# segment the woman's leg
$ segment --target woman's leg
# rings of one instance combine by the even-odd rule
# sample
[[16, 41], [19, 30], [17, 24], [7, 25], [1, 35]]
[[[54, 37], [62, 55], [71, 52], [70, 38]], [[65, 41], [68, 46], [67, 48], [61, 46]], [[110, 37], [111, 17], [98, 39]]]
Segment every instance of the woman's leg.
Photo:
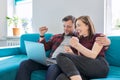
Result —
[[54, 65], [50, 65], [47, 72], [46, 79], [47, 80], [56, 80], [57, 76], [61, 73], [61, 71], [57, 64], [52, 64]]
[[85, 77], [89, 78], [93, 78], [104, 77], [107, 75], [109, 69], [107, 64], [104, 59], [104, 58], [101, 57], [97, 59], [93, 59], [82, 56], [80, 56], [68, 54], [66, 54], [62, 53], [58, 55], [57, 58], [57, 63], [58, 65], [65, 74], [69, 77], [76, 75], [83, 75], [84, 77], [85, 79]]
[[32, 71], [38, 70], [41, 69], [39, 70], [43, 69], [41, 70], [46, 69], [47, 69], [47, 67], [41, 64], [36, 62], [29, 59], [30, 60], [27, 60], [23, 61], [20, 65], [16, 76], [16, 80], [30, 80]]
[[61, 75], [60, 73], [56, 79], [57, 80], [71, 80], [63, 73], [61, 73]]
[[82, 80], [80, 75], [79, 72], [74, 64], [69, 58], [65, 56], [67, 54], [62, 54], [62, 53], [58, 55], [57, 58], [57, 63], [59, 67], [60, 67], [63, 72], [64, 73], [65, 73], [67, 77], [68, 77], [72, 80], [76, 80], [74, 79], [78, 80]]

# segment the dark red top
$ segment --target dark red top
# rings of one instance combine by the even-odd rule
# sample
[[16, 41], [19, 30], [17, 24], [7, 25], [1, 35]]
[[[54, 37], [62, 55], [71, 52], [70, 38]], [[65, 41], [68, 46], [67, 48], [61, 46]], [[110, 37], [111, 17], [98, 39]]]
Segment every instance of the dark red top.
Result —
[[[45, 39], [40, 42], [41, 43], [43, 43], [45, 47], [45, 50], [51, 50], [50, 56], [48, 57], [51, 57], [53, 53], [59, 45], [60, 45], [64, 38], [64, 34], [56, 34], [58, 35], [54, 35], [47, 43]], [[85, 47], [91, 50], [94, 43], [95, 42], [95, 38], [98, 36], [100, 36], [100, 34], [95, 34], [90, 41], [88, 38], [89, 37], [83, 37], [80, 39], [80, 43]], [[98, 56], [104, 56], [105, 48], [103, 48], [99, 54]], [[72, 49], [75, 54], [78, 54], [78, 51], [73, 48]], [[75, 36], [73, 33], [72, 36]]]
[[[96, 34], [94, 35], [93, 35], [92, 39], [89, 40], [88, 37], [83, 37], [80, 39], [79, 40], [80, 43], [85, 47], [91, 50], [94, 44], [96, 37], [100, 36], [100, 34]], [[106, 50], [104, 46], [98, 55], [99, 56], [103, 56], [104, 57], [105, 50]]]

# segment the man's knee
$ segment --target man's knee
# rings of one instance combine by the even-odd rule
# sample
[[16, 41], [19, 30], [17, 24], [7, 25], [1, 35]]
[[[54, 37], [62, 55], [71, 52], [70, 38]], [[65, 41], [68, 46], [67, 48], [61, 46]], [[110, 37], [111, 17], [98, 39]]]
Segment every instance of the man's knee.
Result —
[[55, 64], [53, 65], [51, 65], [48, 69], [46, 77], [46, 80], [56, 80], [56, 78], [61, 72], [60, 68]]
[[53, 64], [55, 65], [51, 65], [48, 69], [48, 71], [56, 72], [60, 73], [58, 72], [62, 72], [61, 71], [57, 64]]
[[31, 65], [29, 65], [30, 63], [29, 64], [30, 61], [29, 60], [25, 60], [21, 62], [20, 67], [20, 68], [24, 69], [22, 68], [27, 68]]

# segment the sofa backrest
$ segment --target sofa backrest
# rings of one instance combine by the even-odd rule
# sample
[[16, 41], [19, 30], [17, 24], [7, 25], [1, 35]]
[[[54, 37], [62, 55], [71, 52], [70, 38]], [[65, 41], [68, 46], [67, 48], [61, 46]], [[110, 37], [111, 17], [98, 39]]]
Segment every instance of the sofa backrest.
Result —
[[109, 36], [111, 37], [107, 37], [111, 40], [111, 44], [109, 48], [106, 52], [106, 54], [105, 52], [106, 58], [110, 65], [115, 66], [119, 66], [120, 68], [120, 36]]
[[[105, 52], [106, 58], [110, 65], [116, 66], [120, 66], [120, 36], [109, 36], [111, 37], [107, 37], [111, 40], [111, 44], [109, 48], [106, 52], [106, 54]], [[24, 42], [25, 40], [30, 41], [37, 42], [39, 38], [40, 35], [38, 34], [23, 34], [20, 39], [20, 49], [22, 50], [20, 50], [22, 54], [26, 54], [26, 51]], [[48, 33], [44, 35], [46, 36], [45, 37], [46, 41], [48, 41], [53, 35], [49, 33]], [[48, 50], [46, 55], [49, 56], [50, 50], [49, 52]]]
[[[25, 39], [27, 41], [39, 42], [38, 41], [40, 37], [40, 35], [38, 34], [23, 34], [20, 38], [20, 50], [22, 54], [26, 54], [25, 44], [24, 43]], [[46, 36], [45, 37], [46, 41], [47, 41], [51, 38], [52, 34], [48, 33], [44, 35]], [[47, 54], [47, 56], [48, 56], [48, 55]]]

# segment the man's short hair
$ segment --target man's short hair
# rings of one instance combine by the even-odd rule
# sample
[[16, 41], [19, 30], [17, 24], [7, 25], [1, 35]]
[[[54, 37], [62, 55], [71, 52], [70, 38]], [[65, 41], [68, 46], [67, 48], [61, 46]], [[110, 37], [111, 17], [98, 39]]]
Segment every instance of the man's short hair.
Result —
[[71, 15], [67, 15], [69, 16], [65, 16], [62, 20], [64, 23], [64, 21], [68, 21], [71, 20], [73, 24], [75, 21], [75, 17]]

